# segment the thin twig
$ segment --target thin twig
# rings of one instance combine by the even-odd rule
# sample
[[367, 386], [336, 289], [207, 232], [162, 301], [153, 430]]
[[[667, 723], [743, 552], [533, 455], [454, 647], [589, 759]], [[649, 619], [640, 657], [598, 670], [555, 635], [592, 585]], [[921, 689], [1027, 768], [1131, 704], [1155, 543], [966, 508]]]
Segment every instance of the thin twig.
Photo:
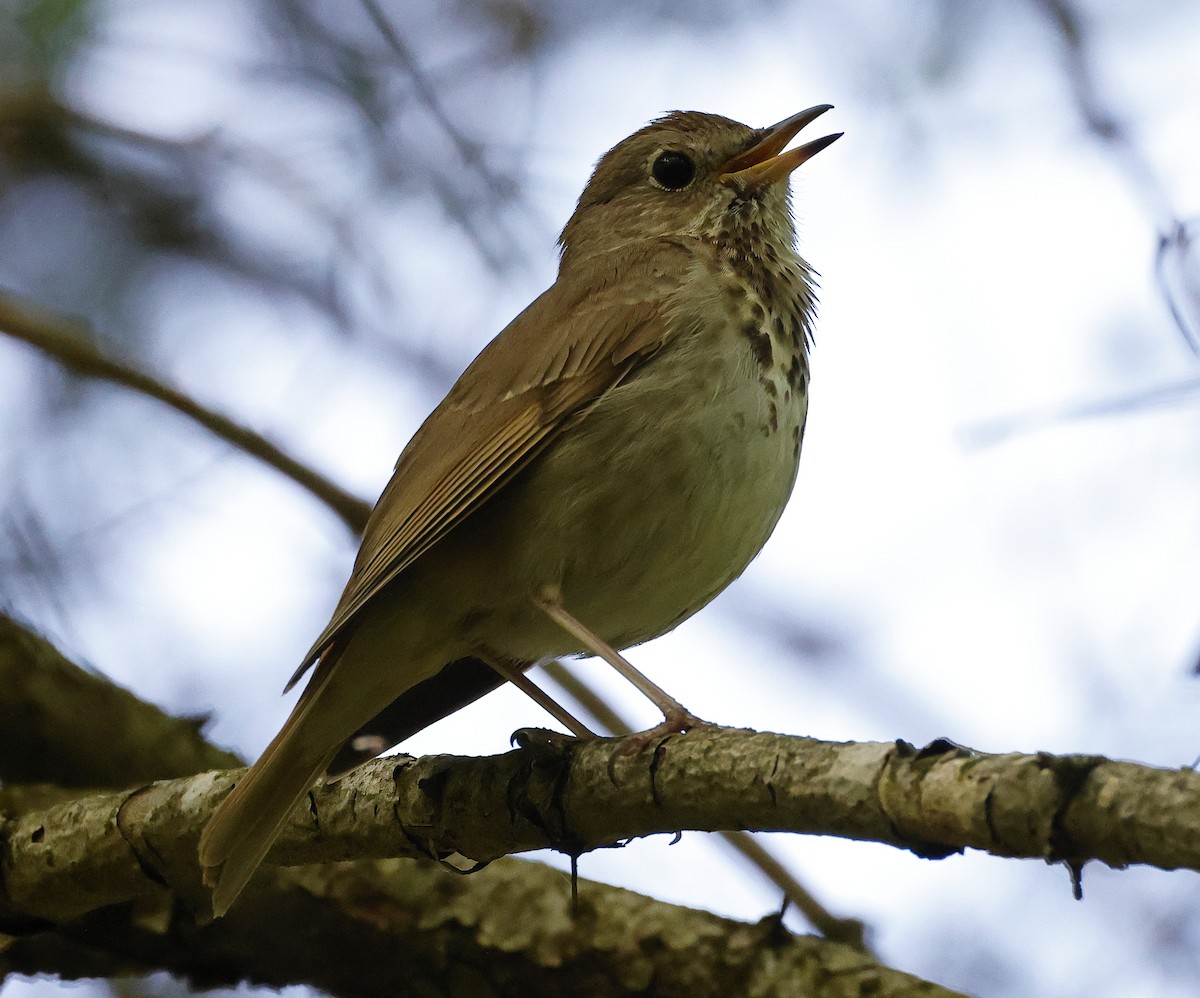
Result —
[[[1169, 232], [1161, 234], [1155, 261], [1155, 278], [1173, 320], [1182, 333], [1193, 353], [1200, 355], [1200, 279], [1194, 265], [1190, 273], [1187, 268], [1197, 241], [1191, 230], [1200, 231], [1200, 218], [1194, 218], [1176, 222]], [[1176, 264], [1178, 288], [1173, 287], [1169, 265], [1173, 260]], [[1190, 309], [1191, 319], [1186, 315], [1185, 308]]]
[[739, 831], [725, 831], [718, 833], [723, 840], [767, 876], [782, 893], [787, 901], [794, 905], [815, 929], [827, 939], [849, 945], [864, 953], [871, 953], [866, 941], [866, 924], [858, 919], [837, 917], [830, 912], [798, 881], [770, 850], [763, 846], [761, 840], [750, 833]]
[[361, 0], [362, 5], [404, 69], [423, 104], [454, 146], [463, 162], [478, 174], [494, 195], [504, 200], [510, 199], [513, 193], [511, 185], [492, 172], [484, 161], [479, 143], [470, 140], [462, 133], [443, 107], [435, 88], [425, 74], [411, 50], [374, 0]]
[[1122, 171], [1145, 202], [1155, 214], [1159, 231], [1158, 254], [1155, 271], [1161, 293], [1180, 334], [1194, 354], [1200, 355], [1200, 344], [1178, 306], [1165, 274], [1164, 257], [1171, 252], [1182, 255], [1186, 250], [1187, 223], [1172, 202], [1166, 186], [1152, 163], [1135, 142], [1127, 123], [1106, 100], [1090, 57], [1085, 16], [1071, 0], [1033, 0], [1033, 5], [1045, 18], [1055, 33], [1063, 53], [1065, 71], [1076, 110], [1089, 133], [1112, 151]]
[[978, 449], [997, 445], [1014, 436], [1061, 424], [1065, 422], [1121, 415], [1165, 405], [1172, 405], [1200, 396], [1200, 379], [1190, 378], [1178, 382], [1166, 383], [1125, 395], [1104, 399], [1067, 404], [1019, 413], [969, 426], [959, 434], [967, 449]]
[[1131, 136], [1128, 124], [1106, 99], [1091, 60], [1087, 36], [1087, 25], [1083, 13], [1069, 0], [1034, 0], [1034, 6], [1040, 10], [1054, 30], [1063, 53], [1065, 71], [1077, 112], [1091, 135], [1119, 154], [1122, 168], [1160, 220], [1177, 218], [1164, 184], [1149, 160], [1141, 151]]
[[0, 330], [32, 346], [77, 374], [118, 384], [163, 403], [239, 449], [277, 470], [326, 504], [355, 534], [361, 534], [372, 507], [301, 463], [263, 436], [210, 409], [154, 376], [107, 354], [80, 334], [81, 324], [54, 315], [7, 293], [0, 292]]

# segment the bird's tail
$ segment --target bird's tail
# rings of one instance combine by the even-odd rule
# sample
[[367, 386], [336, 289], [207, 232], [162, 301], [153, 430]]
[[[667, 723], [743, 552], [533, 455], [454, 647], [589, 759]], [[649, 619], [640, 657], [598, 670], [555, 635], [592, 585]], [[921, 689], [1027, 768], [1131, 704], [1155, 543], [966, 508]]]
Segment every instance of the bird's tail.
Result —
[[205, 883], [213, 888], [213, 914], [218, 917], [224, 914], [246, 886], [290, 815], [318, 779], [340, 747], [342, 739], [325, 737], [310, 721], [328, 685], [333, 662], [322, 662], [285, 724], [260, 757], [216, 811], [201, 834], [199, 856]]

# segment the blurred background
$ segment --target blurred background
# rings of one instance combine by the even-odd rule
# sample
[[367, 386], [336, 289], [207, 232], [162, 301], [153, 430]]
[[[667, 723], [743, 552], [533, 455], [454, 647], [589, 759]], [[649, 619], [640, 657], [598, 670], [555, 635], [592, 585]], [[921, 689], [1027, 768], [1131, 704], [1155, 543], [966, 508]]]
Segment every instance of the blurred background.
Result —
[[[0, 289], [78, 319], [77, 333], [268, 437], [354, 494], [373, 502], [405, 441], [474, 354], [555, 277], [555, 238], [600, 153], [670, 108], [704, 109], [763, 126], [817, 102], [835, 104], [818, 130], [847, 132], [793, 181], [802, 252], [823, 277], [809, 421], [797, 492], [771, 543], [742, 579], [695, 620], [633, 654], [633, 661], [700, 715], [720, 722], [842, 740], [947, 738], [986, 751], [1095, 752], [1169, 767], [1200, 755], [1200, 259], [1200, 5], [1179, 0], [843, 0], [709, 0], [559, 4], [546, 0], [394, 0], [377, 4], [249, 0], [6, 0], [0, 6]], [[326, 620], [351, 566], [357, 541], [338, 517], [296, 484], [157, 403], [118, 387], [75, 377], [28, 345], [0, 335], [0, 603], [76, 657], [175, 713], [212, 712], [211, 738], [252, 758], [287, 715], [279, 689]], [[1086, 868], [1080, 904], [1063, 869], [972, 854], [935, 863], [871, 844], [769, 835], [794, 872], [837, 913], [865, 919], [885, 963], [972, 993], [996, 996], [1194, 996], [1200, 980], [1200, 887], [1194, 874]], [[778, 908], [777, 892], [711, 837], [689, 833], [583, 857], [581, 875], [752, 921]], [[522, 694], [504, 689], [405, 744], [407, 752], [500, 753], [514, 728], [549, 722]], [[641, 724], [653, 712], [601, 665], [580, 668]], [[5, 997], [55, 991], [53, 981], [10, 982]], [[168, 994], [181, 986], [161, 976], [121, 988]]]

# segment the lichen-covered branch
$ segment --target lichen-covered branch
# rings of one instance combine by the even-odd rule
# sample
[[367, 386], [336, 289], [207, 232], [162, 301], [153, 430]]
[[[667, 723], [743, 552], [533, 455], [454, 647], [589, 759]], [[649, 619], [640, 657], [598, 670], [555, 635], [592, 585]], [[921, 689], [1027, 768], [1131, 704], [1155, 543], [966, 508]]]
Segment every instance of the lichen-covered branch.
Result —
[[[210, 745], [199, 733], [205, 718], [176, 718], [64, 658], [49, 642], [0, 613], [0, 782], [0, 812], [20, 813], [78, 796], [62, 787], [125, 787], [212, 769], [238, 766], [243, 760]], [[867, 950], [865, 926], [858, 919], [838, 917], [828, 910], [757, 840], [745, 833], [725, 832], [724, 839], [763, 873], [822, 936]], [[560, 663], [548, 663], [547, 668], [575, 698], [584, 700], [603, 728], [622, 734], [631, 729], [604, 701]], [[54, 781], [43, 785], [29, 784], [31, 780]]]
[[[799, 911], [812, 926], [826, 938], [847, 943], [870, 954], [867, 927], [860, 919], [837, 916], [805, 886], [773, 851], [765, 846], [762, 838], [740, 830], [725, 830], [720, 836], [728, 849], [737, 853], [778, 889], [787, 903]], [[618, 735], [630, 734], [634, 729], [626, 718], [577, 673], [558, 660], [552, 660], [541, 665], [545, 673], [594, 719], [599, 726], [596, 730]]]
[[[293, 816], [267, 861], [284, 865], [362, 858], [428, 856], [468, 866], [547, 846], [576, 855], [641, 836], [685, 830], [780, 830], [878, 841], [938, 859], [971, 847], [1002, 856], [1062, 861], [1076, 869], [1087, 861], [1200, 869], [1200, 775], [1188, 769], [1169, 771], [1092, 757], [976, 754], [944, 742], [919, 751], [904, 743], [836, 743], [732, 729], [707, 729], [669, 737], [635, 754], [624, 754], [618, 739], [533, 746], [489, 758], [434, 757], [378, 760], [335, 785], [315, 790]], [[2, 827], [6, 845], [0, 876], [11, 910], [57, 921], [151, 894], [165, 884], [198, 910], [206, 904], [195, 859], [196, 842], [205, 821], [239, 774], [220, 772], [156, 784], [131, 792], [97, 795], [14, 817]]]
[[99, 675], [90, 673], [63, 657], [52, 645], [12, 619], [0, 613], [0, 781], [7, 783], [46, 782], [68, 787], [128, 787], [167, 777], [190, 775], [206, 769], [239, 765], [238, 757], [209, 745], [200, 732], [204, 719], [174, 718]]
[[[54, 814], [52, 838], [71, 847], [42, 859], [68, 861], [73, 873], [57, 883], [51, 905], [23, 906], [6, 895], [22, 879], [11, 864], [0, 861], [0, 982], [10, 973], [51, 974], [67, 979], [167, 970], [201, 985], [312, 983], [334, 993], [391, 995], [419, 988], [450, 993], [462, 979], [483, 982], [495, 993], [620, 995], [640, 992], [648, 978], [660, 994], [700, 994], [707, 981], [723, 982], [726, 994], [747, 980], [764, 996], [796, 993], [835, 996], [860, 994], [945, 996], [951, 993], [880, 965], [873, 958], [823, 940], [796, 936], [772, 923], [752, 927], [597, 884], [584, 883], [578, 915], [570, 912], [570, 890], [563, 875], [535, 864], [501, 860], [472, 878], [460, 878], [425, 860], [369, 861], [267, 871], [231, 916], [213, 924], [206, 918], [204, 897], [154, 886], [156, 864], [188, 870], [194, 867], [195, 836], [183, 835], [176, 844], [168, 811], [147, 819], [138, 809], [148, 798], [136, 793], [80, 797], [78, 785], [125, 786], [238, 761], [204, 741], [197, 721], [175, 718], [67, 660], [49, 642], [0, 615], [0, 853], [24, 816]], [[115, 870], [117, 883], [137, 884], [134, 903], [91, 907]], [[147, 838], [136, 847], [123, 833], [147, 822], [162, 822], [161, 855]], [[329, 960], [327, 947], [308, 944], [312, 937], [336, 944], [340, 960]], [[129, 802], [103, 818], [97, 810], [104, 800]], [[77, 787], [11, 782], [54, 777]], [[35, 816], [43, 831], [29, 831], [29, 845], [45, 840], [45, 824]]]
[[0, 956], [0, 972], [52, 973], [68, 978], [166, 969], [200, 987], [230, 986], [243, 980], [275, 987], [305, 982], [337, 995], [519, 995], [536, 998], [575, 994], [596, 998], [652, 994], [660, 997], [753, 994], [768, 998], [849, 998], [857, 996], [951, 998], [952, 992], [882, 966], [850, 946], [790, 933], [772, 918], [754, 926], [663, 903], [614, 887], [584, 882], [575, 908], [566, 875], [538, 864], [503, 859], [472, 877], [455, 876], [426, 861], [392, 860], [278, 870], [270, 874], [222, 920], [201, 920], [164, 890], [133, 905], [109, 907], [56, 925], [56, 932], [18, 936]]
[[[639, 993], [650, 979], [657, 994], [703, 994], [715, 981], [721, 993], [735, 993], [743, 981], [765, 996], [800, 993], [833, 996], [864, 994], [946, 996], [950, 992], [887, 968], [843, 945], [793, 935], [772, 922], [753, 927], [601, 885], [584, 883], [578, 914], [571, 914], [569, 886], [562, 874], [530, 863], [501, 860], [469, 879], [456, 876], [427, 861], [369, 861], [267, 871], [227, 919], [211, 923], [195, 875], [195, 834], [179, 832], [169, 800], [160, 811], [145, 811], [160, 789], [76, 798], [79, 790], [9, 783], [0, 788], [0, 856], [6, 844], [41, 845], [52, 828], [47, 862], [66, 862], [69, 872], [34, 903], [20, 904], [21, 876], [12, 862], [0, 863], [0, 973], [52, 974], [66, 980], [165, 969], [205, 987], [249, 980], [277, 986], [305, 981], [337, 994], [451, 993], [465, 979], [495, 993], [620, 995]], [[0, 697], [7, 693], [11, 719], [20, 690], [26, 704], [10, 734], [40, 738], [26, 722], [46, 714], [51, 734], [56, 724], [79, 725], [80, 739], [58, 739], [56, 755], [43, 761], [89, 782], [128, 785], [128, 778], [229, 761], [232, 757], [205, 744], [193, 722], [178, 721], [62, 658], [51, 646], [8, 619], [0, 621], [9, 672], [0, 677]], [[98, 897], [111, 899], [109, 877], [117, 884], [136, 885], [131, 903], [93, 907]], [[182, 870], [191, 883], [179, 893], [155, 884], [159, 870]], [[208, 778], [223, 793], [228, 774]], [[328, 959], [334, 944], [340, 959]]]

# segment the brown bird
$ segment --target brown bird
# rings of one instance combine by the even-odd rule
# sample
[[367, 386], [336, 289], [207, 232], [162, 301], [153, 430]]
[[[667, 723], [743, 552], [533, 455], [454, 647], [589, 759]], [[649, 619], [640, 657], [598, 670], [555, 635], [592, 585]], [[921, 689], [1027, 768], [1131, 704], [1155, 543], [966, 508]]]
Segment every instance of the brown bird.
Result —
[[616, 652], [663, 634], [703, 607], [745, 569], [771, 533], [793, 488], [807, 411], [808, 347], [815, 303], [811, 270], [796, 250], [787, 178], [793, 170], [840, 137], [840, 132], [783, 152], [798, 131], [830, 108], [821, 104], [761, 130], [706, 112], [672, 112], [625, 139], [601, 158], [559, 240], [562, 258], [557, 280], [482, 351], [408, 443], [368, 523], [354, 569], [336, 610], [288, 686], [317, 666], [286, 724], [206, 825], [198, 850], [217, 916], [226, 911], [258, 867], [291, 811], [324, 773], [336, 776], [511, 678], [580, 735], [588, 731], [534, 687], [522, 671], [547, 657], [589, 653], [613, 662], [663, 709], [663, 730], [684, 730], [696, 720]]

